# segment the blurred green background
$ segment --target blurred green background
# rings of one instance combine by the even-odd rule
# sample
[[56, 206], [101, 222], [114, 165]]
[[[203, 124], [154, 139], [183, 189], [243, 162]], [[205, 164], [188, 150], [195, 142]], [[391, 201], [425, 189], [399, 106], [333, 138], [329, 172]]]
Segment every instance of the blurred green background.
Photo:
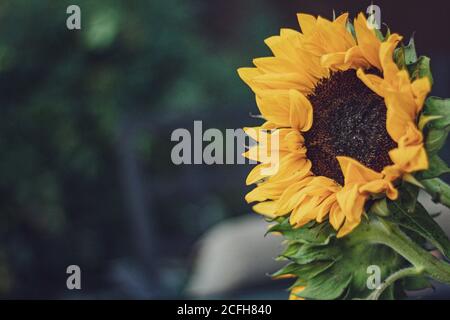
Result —
[[[1, 0], [0, 8], [0, 298], [75, 298], [82, 293], [68, 291], [65, 286], [66, 267], [71, 264], [79, 264], [83, 271], [83, 298], [119, 298], [180, 297], [190, 272], [192, 245], [208, 228], [229, 217], [248, 214], [251, 209], [243, 201], [245, 176], [250, 167], [246, 165], [200, 166], [174, 166], [170, 160], [170, 134], [177, 127], [193, 128], [193, 120], [203, 120], [204, 126], [225, 129], [258, 124], [248, 114], [257, 112], [251, 92], [237, 77], [236, 68], [250, 65], [252, 57], [269, 55], [262, 40], [278, 32], [280, 27], [297, 27], [295, 13], [300, 11], [332, 17], [332, 10], [364, 11], [371, 2], [333, 1], [199, 0], [99, 1]], [[435, 81], [434, 94], [444, 96], [449, 94], [448, 32], [450, 26], [439, 1], [428, 1], [426, 8], [409, 0], [408, 12], [398, 2], [380, 1], [383, 17], [392, 29], [408, 36], [415, 31], [418, 53], [431, 55]], [[70, 31], [66, 27], [66, 7], [71, 4], [80, 5], [82, 29]]]

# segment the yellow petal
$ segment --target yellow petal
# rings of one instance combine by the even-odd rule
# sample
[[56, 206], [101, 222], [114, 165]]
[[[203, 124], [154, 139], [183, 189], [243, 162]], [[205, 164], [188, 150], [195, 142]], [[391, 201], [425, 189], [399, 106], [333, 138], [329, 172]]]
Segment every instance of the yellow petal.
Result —
[[393, 162], [405, 172], [411, 173], [412, 172], [428, 169], [429, 166], [428, 159], [425, 149], [421, 143], [420, 145], [404, 147], [395, 149], [390, 151], [389, 155]]
[[281, 127], [286, 127], [290, 125], [289, 118], [289, 112], [290, 108], [288, 95], [273, 95], [257, 96], [256, 101], [258, 108], [265, 119]]
[[253, 209], [255, 212], [270, 218], [273, 218], [277, 216], [274, 214], [276, 210], [277, 204], [275, 201], [267, 201], [265, 202], [261, 202], [253, 206]]
[[319, 223], [321, 223], [329, 212], [333, 204], [334, 205], [336, 202], [336, 198], [335, 194], [331, 194], [333, 195], [328, 196], [320, 205], [317, 209], [317, 214], [316, 221]]
[[291, 291], [289, 298], [289, 300], [303, 300], [305, 299], [298, 296], [296, 295], [305, 289], [305, 287], [303, 286], [295, 286]]
[[344, 176], [346, 185], [357, 183], [364, 183], [369, 182], [373, 180], [382, 179], [383, 175], [365, 166], [356, 160], [352, 158], [343, 156], [338, 156], [337, 159], [339, 163]]
[[414, 81], [411, 85], [411, 88], [414, 95], [417, 108], [416, 111], [417, 113], [421, 111], [426, 97], [431, 90], [431, 85], [430, 81], [428, 77], [424, 77]]
[[308, 92], [314, 87], [314, 83], [306, 75], [294, 72], [289, 73], [271, 73], [258, 75], [253, 78], [250, 82], [255, 92], [258, 93], [258, 90], [275, 90], [280, 89], [287, 90], [294, 89], [298, 90], [302, 92]]
[[309, 100], [301, 93], [295, 90], [290, 90], [290, 121], [291, 127], [300, 131], [307, 131], [311, 128], [313, 121], [313, 109], [311, 104]]
[[348, 70], [351, 64], [345, 62], [346, 52], [335, 52], [337, 53], [332, 53], [323, 55], [321, 58], [321, 65], [325, 67], [334, 69], [335, 70], [339, 70], [343, 71]]
[[351, 185], [347, 185], [342, 188], [336, 195], [337, 202], [338, 202], [341, 209], [347, 220], [352, 221], [360, 219], [361, 214], [362, 214], [365, 202], [367, 196], [360, 193], [358, 184]]
[[301, 155], [293, 153], [288, 153], [280, 158], [278, 172], [277, 172], [269, 178], [269, 182], [277, 182], [282, 181], [288, 178], [292, 178], [294, 176], [297, 178], [302, 178], [310, 173], [311, 166], [311, 162], [305, 157]]
[[254, 84], [253, 86], [252, 80], [257, 76], [261, 75], [262, 73], [261, 71], [256, 68], [252, 68], [244, 67], [243, 68], [239, 68], [237, 71], [241, 79], [254, 91], [255, 91]]
[[[286, 190], [290, 190], [296, 183], [300, 183], [310, 174], [311, 162], [306, 159], [302, 159], [302, 161], [295, 161], [295, 157], [293, 162], [297, 162], [297, 167], [283, 164], [285, 163], [280, 164], [278, 172], [274, 176], [270, 177], [251, 191], [244, 197], [247, 202], [264, 201], [270, 199], [274, 199], [278, 198], [286, 193]], [[288, 155], [285, 157], [289, 160], [296, 155]], [[282, 202], [281, 204], [286, 204]]]
[[332, 206], [330, 210], [329, 217], [330, 224], [332, 225], [335, 230], [338, 230], [339, 228], [342, 224], [345, 218], [345, 217], [338, 203], [336, 201]]
[[247, 177], [246, 181], [246, 185], [250, 185], [255, 183], [267, 177], [269, 175], [265, 174], [267, 175], [263, 175], [264, 169], [268, 169], [270, 166], [270, 164], [266, 163], [264, 164], [260, 164], [256, 166], [252, 169]]
[[283, 145], [286, 144], [287, 148], [290, 152], [297, 153], [301, 153], [306, 154], [306, 147], [304, 147], [304, 138], [300, 132], [296, 130], [293, 130], [287, 134], [284, 138], [284, 140], [282, 143]]
[[279, 206], [277, 210], [277, 214], [285, 214], [290, 212], [308, 195], [301, 192], [313, 178], [308, 176], [298, 181], [287, 187], [280, 197]]
[[358, 78], [370, 89], [378, 95], [384, 97], [384, 91], [382, 87], [383, 79], [375, 75], [371, 74], [366, 74], [361, 68], [357, 70], [357, 74]]
[[413, 122], [408, 122], [407, 125], [406, 133], [400, 138], [398, 143], [399, 147], [403, 147], [422, 144], [423, 140], [423, 136], [422, 133], [416, 126]]
[[383, 169], [382, 173], [385, 177], [384, 178], [389, 181], [393, 181], [397, 179], [402, 176], [402, 171], [400, 167], [399, 166], [394, 164], [394, 165], [387, 166]]
[[343, 27], [341, 28], [346, 28], [348, 20], [349, 13], [342, 13], [342, 14], [334, 19], [333, 24], [336, 25]]
[[260, 70], [264, 73], [287, 73], [292, 72], [293, 66], [292, 62], [286, 59], [277, 57], [263, 57], [261, 58], [257, 58], [253, 60], [254, 65]]
[[371, 65], [376, 67], [380, 70], [382, 70], [378, 54], [379, 53], [380, 41], [373, 30], [369, 29], [364, 14], [360, 13], [354, 22], [355, 29], [358, 45], [361, 50], [363, 56]]
[[316, 218], [317, 208], [321, 202], [323, 198], [315, 196], [317, 197], [306, 197], [293, 211], [290, 216], [290, 223], [296, 227], [300, 227], [308, 223]]
[[362, 68], [366, 69], [370, 67], [370, 63], [366, 60], [360, 47], [359, 46], [355, 46], [346, 51], [346, 55], [345, 53], [344, 63], [349, 64], [355, 69]]
[[403, 38], [397, 34], [392, 34], [386, 41], [382, 43], [379, 49], [379, 57], [382, 67], [384, 78], [390, 81], [395, 78], [399, 70], [397, 66], [393, 60], [393, 53], [399, 41]]
[[360, 221], [360, 219], [351, 221], [347, 219], [346, 220], [344, 224], [340, 229], [337, 235], [337, 238], [341, 238], [346, 235], [348, 234], [355, 228], [359, 225]]
[[316, 24], [317, 21], [315, 17], [311, 15], [305, 14], [297, 14], [298, 21], [301, 28], [302, 33], [305, 35], [311, 34], [314, 31]]
[[363, 185], [359, 188], [359, 192], [362, 193], [378, 194], [382, 193], [386, 193], [386, 194], [389, 199], [394, 200], [398, 198], [398, 191], [393, 185], [391, 182], [386, 180], [380, 179], [381, 180], [377, 180], [369, 182]]
[[389, 134], [394, 141], [398, 142], [402, 136], [404, 136], [409, 127], [409, 123], [415, 122], [416, 112], [416, 107], [415, 103], [407, 93], [395, 92], [390, 92], [385, 94], [385, 103], [387, 107], [386, 122], [386, 128]]

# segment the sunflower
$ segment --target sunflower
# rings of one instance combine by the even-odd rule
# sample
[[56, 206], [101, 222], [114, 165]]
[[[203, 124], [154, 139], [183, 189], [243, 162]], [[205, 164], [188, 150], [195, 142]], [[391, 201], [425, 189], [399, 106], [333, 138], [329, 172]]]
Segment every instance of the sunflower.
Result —
[[[321, 223], [327, 219], [337, 233], [338, 238], [345, 236], [358, 226], [364, 213], [367, 201], [384, 196], [394, 201], [398, 196], [397, 182], [402, 179], [412, 179], [412, 173], [427, 169], [429, 165], [422, 132], [418, 127], [418, 116], [431, 89], [430, 80], [426, 77], [412, 79], [407, 70], [399, 67], [394, 60], [394, 51], [402, 38], [399, 34], [388, 34], [385, 38], [377, 31], [369, 28], [365, 16], [361, 13], [349, 24], [347, 12], [331, 21], [324, 18], [303, 14], [297, 14], [302, 33], [291, 29], [281, 29], [280, 35], [267, 38], [265, 42], [274, 56], [254, 59], [252, 68], [240, 68], [238, 72], [241, 78], [255, 93], [257, 105], [265, 122], [258, 127], [244, 129], [257, 143], [243, 155], [260, 163], [249, 173], [246, 184], [257, 184], [254, 189], [246, 195], [246, 202], [256, 203], [253, 208], [256, 212], [272, 218], [288, 215], [290, 224], [294, 227], [301, 227], [312, 221]], [[261, 151], [274, 148], [267, 143], [265, 132], [276, 133], [279, 140], [277, 145], [278, 159], [276, 172], [268, 173], [269, 159], [261, 156]]]

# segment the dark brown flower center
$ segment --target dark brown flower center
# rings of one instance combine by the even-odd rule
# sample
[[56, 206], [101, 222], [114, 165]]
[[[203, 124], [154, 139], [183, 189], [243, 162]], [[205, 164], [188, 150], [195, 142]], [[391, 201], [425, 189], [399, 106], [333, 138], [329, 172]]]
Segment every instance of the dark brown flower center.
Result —
[[355, 159], [371, 169], [379, 172], [387, 165], [392, 164], [387, 152], [397, 146], [386, 131], [386, 107], [383, 99], [368, 88], [357, 76], [355, 70], [334, 72], [329, 78], [319, 81], [314, 90], [308, 97], [313, 107], [313, 127], [304, 134], [307, 151], [307, 157], [312, 161], [312, 170], [314, 174], [328, 177], [343, 185], [344, 181], [343, 175], [338, 162], [335, 156], [347, 156]]

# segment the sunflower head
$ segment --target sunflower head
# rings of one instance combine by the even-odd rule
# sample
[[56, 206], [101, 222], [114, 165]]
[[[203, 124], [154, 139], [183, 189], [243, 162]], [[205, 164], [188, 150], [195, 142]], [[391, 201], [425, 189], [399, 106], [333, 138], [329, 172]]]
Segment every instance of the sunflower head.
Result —
[[[348, 20], [348, 14], [341, 15], [333, 21], [299, 13], [298, 18], [301, 30], [281, 29], [280, 35], [267, 38], [265, 42], [274, 56], [254, 59], [252, 68], [240, 68], [238, 72], [243, 81], [248, 84], [255, 94], [258, 108], [265, 121], [261, 126], [252, 129], [252, 136], [259, 143], [245, 154], [260, 162], [250, 173], [246, 183], [257, 185], [246, 197], [247, 202], [255, 202], [254, 210], [271, 218], [287, 216], [292, 227], [299, 228], [313, 221], [321, 223], [327, 220], [337, 232], [337, 237], [344, 237], [360, 224], [362, 216], [371, 200], [386, 197], [394, 201], [398, 196], [398, 183], [404, 179], [412, 179], [412, 173], [428, 169], [429, 162], [418, 120], [426, 97], [431, 89], [431, 78], [422, 72], [411, 73], [406, 64], [419, 63], [418, 59], [401, 64], [410, 53], [405, 46], [397, 47], [403, 38], [396, 33], [385, 36], [369, 27], [363, 14], [359, 14], [351, 24]], [[268, 143], [261, 138], [267, 130], [277, 133], [277, 171], [269, 174], [265, 170], [269, 165], [270, 158], [253, 156], [268, 148]]]

